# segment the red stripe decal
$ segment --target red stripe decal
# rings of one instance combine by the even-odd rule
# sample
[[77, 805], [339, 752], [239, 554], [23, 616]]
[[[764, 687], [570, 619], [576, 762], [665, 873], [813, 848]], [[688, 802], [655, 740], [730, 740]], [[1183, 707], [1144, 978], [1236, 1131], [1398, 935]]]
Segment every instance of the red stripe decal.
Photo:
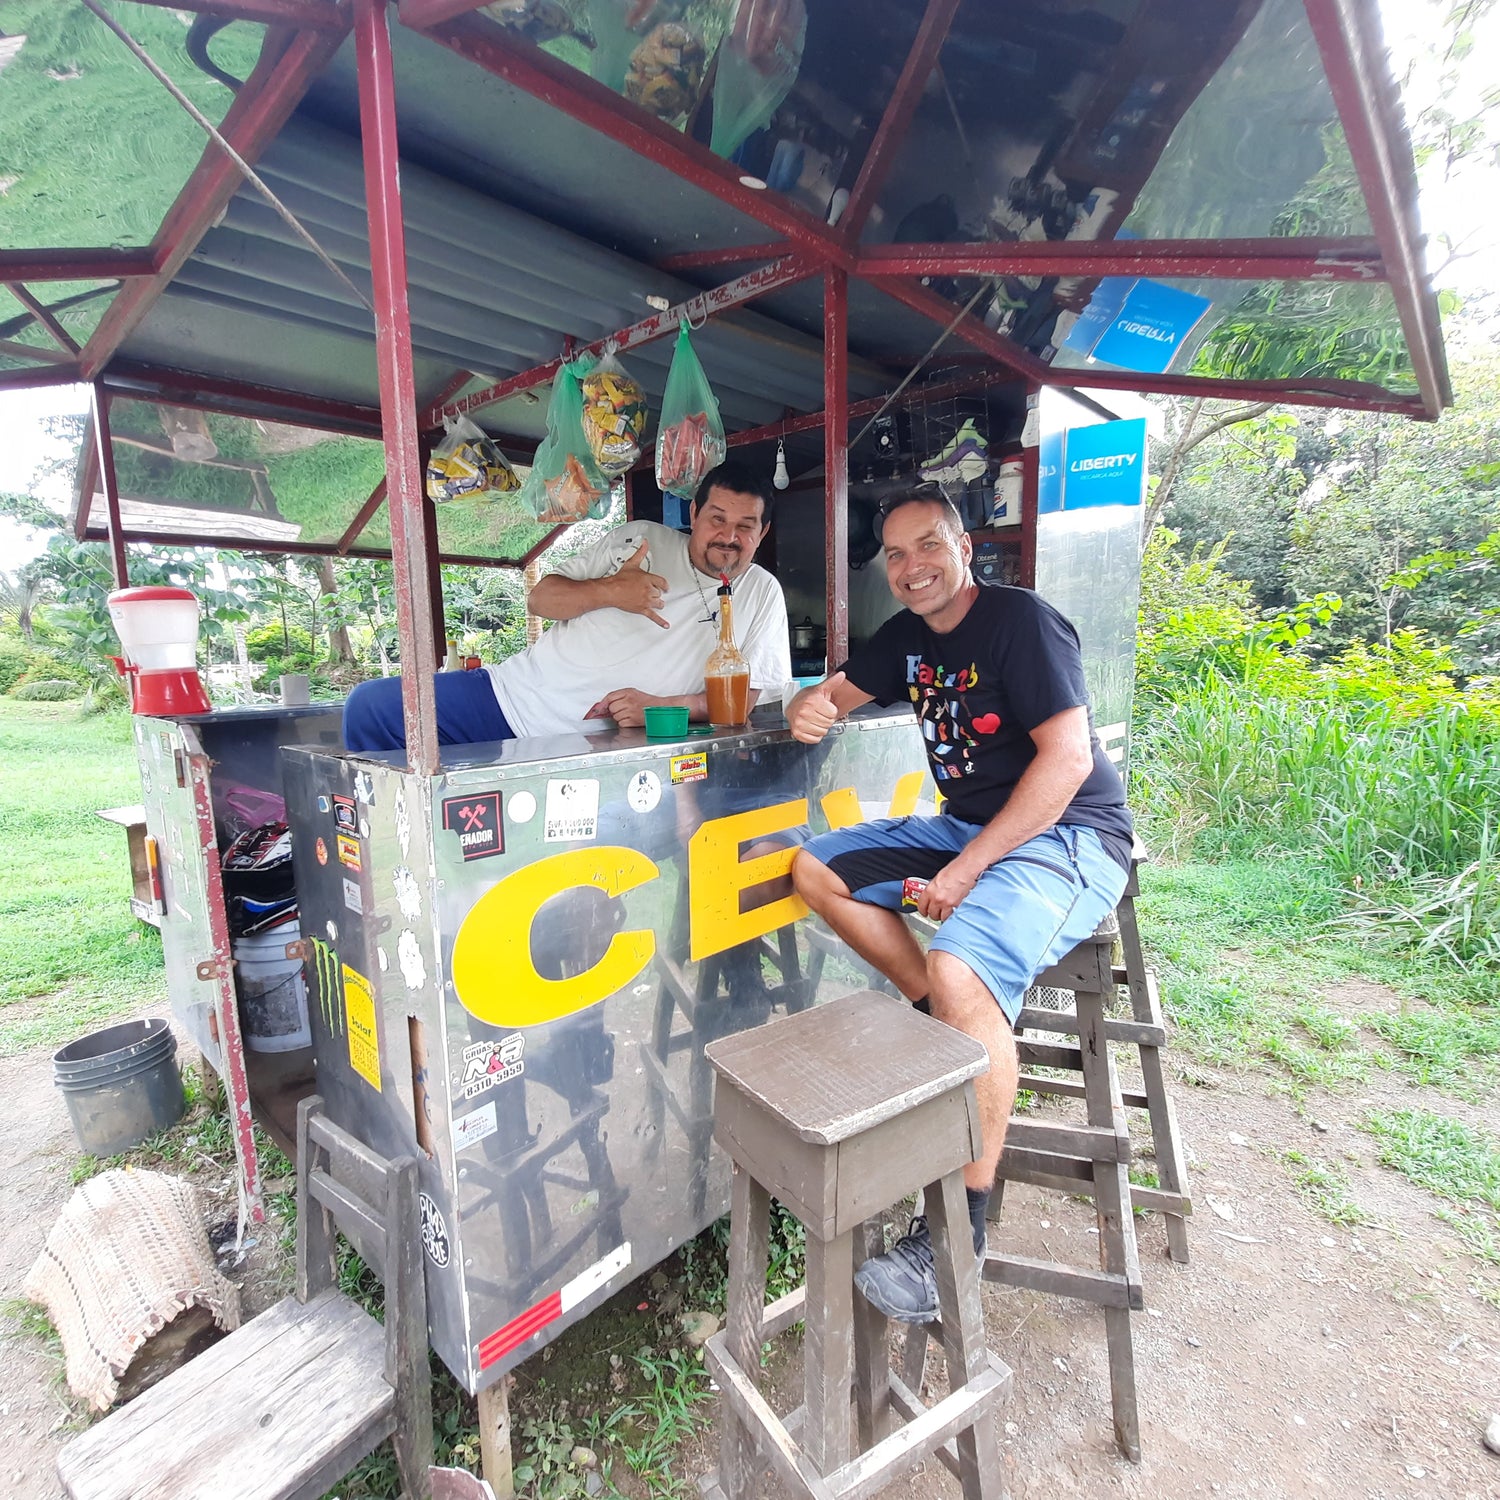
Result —
[[543, 1327], [562, 1314], [561, 1293], [555, 1292], [490, 1335], [477, 1346], [479, 1368], [483, 1370], [528, 1339]]

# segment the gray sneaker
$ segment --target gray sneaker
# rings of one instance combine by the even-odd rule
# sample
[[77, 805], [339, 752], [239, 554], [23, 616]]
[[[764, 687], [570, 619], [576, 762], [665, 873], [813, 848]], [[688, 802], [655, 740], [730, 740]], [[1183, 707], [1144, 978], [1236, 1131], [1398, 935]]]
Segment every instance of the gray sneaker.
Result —
[[938, 1293], [935, 1275], [933, 1247], [925, 1215], [912, 1218], [908, 1233], [897, 1241], [887, 1253], [866, 1260], [854, 1274], [855, 1286], [871, 1305], [887, 1317], [907, 1323], [926, 1323], [938, 1318]]

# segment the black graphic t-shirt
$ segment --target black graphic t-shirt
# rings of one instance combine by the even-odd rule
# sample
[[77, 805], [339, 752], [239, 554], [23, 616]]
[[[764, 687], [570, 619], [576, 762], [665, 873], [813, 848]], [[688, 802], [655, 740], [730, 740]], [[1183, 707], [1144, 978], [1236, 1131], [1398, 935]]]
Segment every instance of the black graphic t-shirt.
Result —
[[[884, 705], [911, 701], [923, 734], [932, 774], [952, 813], [964, 821], [986, 824], [1003, 806], [1037, 752], [1029, 732], [1065, 709], [1089, 705], [1077, 633], [1070, 621], [1032, 591], [1014, 587], [984, 587], [962, 621], [948, 634], [937, 633], [906, 609], [885, 622], [843, 667], [849, 681]], [[1111, 856], [1129, 869], [1132, 827], [1121, 779], [1092, 732], [1094, 768], [1058, 822], [1094, 827]]]

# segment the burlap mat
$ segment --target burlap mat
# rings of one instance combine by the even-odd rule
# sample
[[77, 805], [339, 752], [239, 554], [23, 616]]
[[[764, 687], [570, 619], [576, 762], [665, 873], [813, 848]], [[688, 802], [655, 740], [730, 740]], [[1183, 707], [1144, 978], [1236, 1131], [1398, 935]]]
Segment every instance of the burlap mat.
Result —
[[229, 1331], [239, 1326], [239, 1289], [218, 1272], [205, 1229], [198, 1191], [186, 1181], [153, 1171], [110, 1169], [79, 1187], [61, 1213], [22, 1288], [26, 1298], [45, 1306], [62, 1340], [69, 1389], [101, 1411], [113, 1404], [119, 1382], [138, 1350], [182, 1311], [197, 1304], [209, 1311], [219, 1326]]

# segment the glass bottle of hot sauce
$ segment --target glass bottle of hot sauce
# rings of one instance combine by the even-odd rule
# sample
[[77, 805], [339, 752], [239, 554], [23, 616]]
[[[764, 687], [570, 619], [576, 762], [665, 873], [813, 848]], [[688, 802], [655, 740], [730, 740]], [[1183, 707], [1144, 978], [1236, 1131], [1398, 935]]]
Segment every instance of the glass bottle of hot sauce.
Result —
[[746, 724], [749, 707], [749, 663], [735, 644], [733, 635], [731, 589], [727, 577], [721, 574], [722, 582], [718, 589], [719, 639], [705, 666], [705, 685], [709, 720], [714, 726], [732, 727]]

